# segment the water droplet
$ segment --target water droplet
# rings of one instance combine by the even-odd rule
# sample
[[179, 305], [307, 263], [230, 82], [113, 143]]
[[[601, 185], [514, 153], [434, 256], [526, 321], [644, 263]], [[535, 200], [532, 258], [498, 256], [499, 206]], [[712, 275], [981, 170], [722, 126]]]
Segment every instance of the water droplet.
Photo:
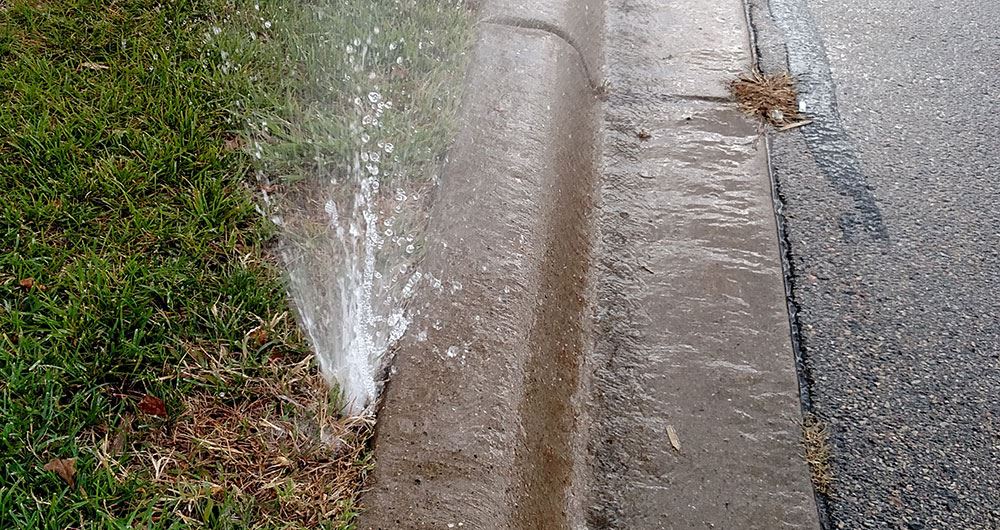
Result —
[[368, 98], [371, 103], [377, 103], [381, 100], [381, 96], [378, 92], [374, 91], [373, 91], [368, 94]]
[[452, 358], [456, 357], [459, 353], [459, 348], [456, 346], [452, 346], [447, 349], [446, 354], [448, 357]]
[[377, 165], [371, 164], [367, 164], [366, 167], [367, 171], [372, 175], [376, 175], [376, 177], [379, 173], [379, 169]]
[[385, 143], [383, 148], [386, 153], [389, 154], [393, 153], [394, 149], [394, 144], [390, 143]]

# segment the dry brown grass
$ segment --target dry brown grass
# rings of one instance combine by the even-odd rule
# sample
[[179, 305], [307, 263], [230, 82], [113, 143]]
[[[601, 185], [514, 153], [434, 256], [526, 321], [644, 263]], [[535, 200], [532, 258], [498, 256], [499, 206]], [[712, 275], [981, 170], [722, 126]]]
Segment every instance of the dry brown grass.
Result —
[[[98, 461], [122, 481], [136, 475], [160, 487], [154, 519], [178, 520], [195, 528], [205, 526], [206, 512], [223, 506], [229, 520], [245, 521], [235, 527], [254, 528], [316, 527], [320, 524], [345, 527], [357, 509], [355, 501], [373, 464], [368, 445], [374, 426], [373, 418], [343, 418], [328, 386], [316, 369], [311, 357], [291, 361], [285, 358], [272, 358], [266, 366], [249, 373], [239, 368], [238, 353], [223, 351], [211, 358], [202, 351], [198, 358], [181, 366], [177, 376], [216, 389], [221, 380], [227, 387], [240, 389], [227, 395], [202, 390], [187, 394], [183, 401], [184, 411], [174, 422], [161, 422], [153, 428], [132, 429], [133, 423], [157, 421], [148, 417], [125, 418], [116, 429], [94, 434], [90, 444]], [[118, 458], [123, 449], [134, 456], [123, 466]]]
[[778, 128], [786, 127], [801, 121], [802, 117], [798, 111], [797, 93], [792, 77], [786, 73], [766, 75], [755, 71], [730, 83], [730, 89], [740, 108], [745, 113]]
[[810, 470], [811, 476], [815, 489], [824, 496], [832, 494], [833, 476], [831, 461], [831, 451], [828, 439], [828, 431], [826, 425], [811, 414], [807, 414], [803, 422], [803, 440], [805, 448], [805, 458]]

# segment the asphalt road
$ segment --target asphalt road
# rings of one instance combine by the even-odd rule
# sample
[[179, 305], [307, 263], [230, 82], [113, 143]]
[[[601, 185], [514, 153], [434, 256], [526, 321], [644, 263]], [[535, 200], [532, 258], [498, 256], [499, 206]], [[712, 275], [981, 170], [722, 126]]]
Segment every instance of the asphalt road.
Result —
[[751, 3], [751, 17], [766, 70], [788, 69], [800, 79], [801, 103], [816, 123], [773, 139], [772, 168], [783, 207], [784, 225], [809, 408], [830, 426], [834, 454], [835, 492], [824, 507], [831, 528], [1000, 529], [1000, 223], [1000, 2], [989, 0], [774, 0]]

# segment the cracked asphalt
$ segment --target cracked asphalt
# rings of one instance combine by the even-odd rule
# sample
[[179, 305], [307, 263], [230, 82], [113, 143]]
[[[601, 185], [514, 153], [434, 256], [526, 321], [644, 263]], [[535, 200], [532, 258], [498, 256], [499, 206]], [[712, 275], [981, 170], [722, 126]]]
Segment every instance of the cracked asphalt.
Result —
[[784, 235], [810, 409], [829, 425], [834, 455], [835, 493], [820, 503], [829, 528], [1000, 529], [1000, 265], [1000, 2], [977, 0], [751, 0], [749, 11], [764, 69], [774, 71], [788, 69], [799, 79], [802, 106], [816, 123], [773, 138], [772, 168], [783, 207]]

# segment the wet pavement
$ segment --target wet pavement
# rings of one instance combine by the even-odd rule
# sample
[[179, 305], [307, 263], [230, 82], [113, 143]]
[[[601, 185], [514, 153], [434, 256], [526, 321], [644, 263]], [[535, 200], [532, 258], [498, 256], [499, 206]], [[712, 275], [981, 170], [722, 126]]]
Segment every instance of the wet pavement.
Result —
[[563, 36], [541, 28], [545, 25], [490, 13], [491, 22], [481, 24], [468, 71], [469, 85], [460, 118], [460, 130], [449, 154], [428, 229], [427, 259], [420, 266], [425, 282], [412, 303], [413, 322], [395, 354], [394, 371], [384, 391], [376, 436], [374, 483], [361, 501], [369, 508], [360, 519], [358, 528], [398, 529], [425, 528], [578, 528], [583, 525], [586, 451], [585, 368], [591, 356], [588, 266], [591, 260], [595, 143], [598, 104], [579, 53]]
[[831, 528], [1000, 529], [1000, 311], [1000, 126], [995, 118], [1000, 114], [1000, 6], [997, 2], [942, 0], [896, 0], [875, 3], [858, 0], [772, 0], [750, 4], [765, 68], [789, 70], [800, 79], [803, 105], [817, 123], [774, 138], [773, 167], [784, 209], [793, 290], [812, 411], [829, 425], [834, 454], [835, 495], [825, 503]]
[[659, 528], [818, 528], [816, 506], [801, 448], [800, 405], [765, 148], [756, 126], [738, 113], [729, 98], [726, 82], [749, 69], [750, 57], [743, 4], [738, 0], [673, 3], [659, 1], [616, 0], [609, 3], [607, 14], [606, 73], [611, 89], [605, 112], [597, 277], [598, 340], [594, 359], [592, 452], [593, 496], [588, 521], [590, 528], [654, 529]]
[[725, 528], [751, 529], [818, 528], [818, 514], [801, 443], [801, 405], [766, 149], [756, 125], [742, 116], [729, 96], [726, 83], [750, 67], [750, 42], [742, 0], [667, 1], [483, 0], [477, 4], [482, 17], [468, 72], [468, 91], [428, 228], [428, 249], [420, 270], [427, 281], [412, 301], [413, 320], [396, 353], [392, 374], [384, 390], [375, 441], [376, 469], [358, 528], [592, 528], [596, 529]]

